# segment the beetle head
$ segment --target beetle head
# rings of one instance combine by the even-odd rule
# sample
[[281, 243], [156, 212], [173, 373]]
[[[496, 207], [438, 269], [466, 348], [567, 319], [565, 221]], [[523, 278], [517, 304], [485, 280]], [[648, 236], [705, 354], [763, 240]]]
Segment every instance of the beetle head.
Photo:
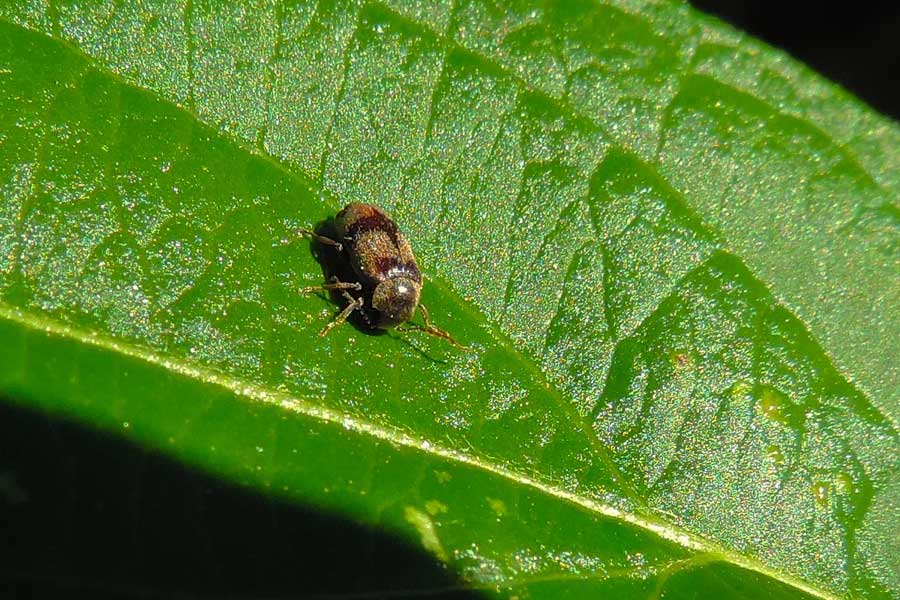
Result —
[[373, 292], [372, 303], [373, 308], [379, 312], [377, 326], [383, 329], [390, 328], [407, 321], [411, 319], [418, 305], [421, 285], [416, 281], [403, 277], [397, 277], [380, 282]]

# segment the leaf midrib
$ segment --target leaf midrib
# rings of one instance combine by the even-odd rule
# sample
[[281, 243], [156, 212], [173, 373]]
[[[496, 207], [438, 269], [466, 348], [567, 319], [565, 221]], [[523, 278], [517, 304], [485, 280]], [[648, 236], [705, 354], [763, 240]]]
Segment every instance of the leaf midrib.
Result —
[[[540, 481], [474, 455], [451, 449], [401, 430], [363, 419], [356, 415], [324, 407], [308, 400], [283, 391], [275, 390], [181, 360], [166, 357], [149, 349], [117, 340], [101, 333], [91, 332], [13, 307], [0, 300], [0, 318], [30, 331], [67, 339], [108, 352], [144, 362], [185, 378], [220, 388], [238, 397], [274, 406], [317, 421], [376, 440], [477, 469], [516, 485], [526, 487], [555, 500], [568, 503], [597, 516], [621, 522], [639, 528], [686, 549], [697, 552], [708, 563], [720, 561], [753, 571], [825, 600], [838, 600], [838, 596], [787, 573], [772, 568], [753, 558], [741, 555], [721, 545], [652, 514], [643, 515], [632, 513]], [[582, 579], [591, 579], [590, 574], [583, 574]]]

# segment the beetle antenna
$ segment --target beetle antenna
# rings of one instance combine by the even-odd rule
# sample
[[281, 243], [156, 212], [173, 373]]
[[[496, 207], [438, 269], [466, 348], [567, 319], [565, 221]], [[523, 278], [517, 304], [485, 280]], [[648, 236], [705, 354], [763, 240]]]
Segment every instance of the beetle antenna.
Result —
[[424, 305], [420, 303], [419, 307], [421, 310], [424, 322], [424, 327], [416, 324], [410, 324], [411, 327], [429, 334], [446, 340], [454, 346], [463, 351], [468, 351], [469, 348], [460, 344], [447, 332], [433, 325], [430, 320], [428, 310]]

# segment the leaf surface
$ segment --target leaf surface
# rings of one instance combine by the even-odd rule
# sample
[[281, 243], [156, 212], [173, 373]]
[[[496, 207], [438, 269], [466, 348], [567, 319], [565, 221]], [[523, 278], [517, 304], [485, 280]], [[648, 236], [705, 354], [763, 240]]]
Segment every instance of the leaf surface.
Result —
[[[4, 5], [0, 25], [0, 339], [0, 386], [21, 401], [79, 417], [262, 489], [403, 531], [477, 587], [537, 597], [607, 593], [615, 597], [692, 597], [701, 589], [735, 598], [899, 594], [897, 536], [900, 300], [897, 241], [900, 131], [780, 55], [678, 5], [579, 3], [496, 6], [489, 2], [265, 5], [186, 3], [176, 15], [168, 5], [53, 5], [52, 11]], [[320, 222], [351, 200], [384, 205], [408, 233], [428, 275], [423, 298], [436, 322], [473, 349], [467, 353], [410, 332], [373, 336], [345, 325], [322, 340], [315, 334], [336, 310], [326, 299], [299, 295], [296, 288], [320, 281], [321, 268], [295, 230]]]

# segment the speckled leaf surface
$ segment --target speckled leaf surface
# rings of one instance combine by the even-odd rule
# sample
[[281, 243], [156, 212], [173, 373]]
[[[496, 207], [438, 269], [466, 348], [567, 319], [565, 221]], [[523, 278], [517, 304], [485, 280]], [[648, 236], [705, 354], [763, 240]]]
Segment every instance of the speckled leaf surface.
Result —
[[[530, 597], [862, 597], [900, 597], [900, 435], [898, 212], [900, 129], [780, 54], [674, 3], [625, 2], [181, 3], [3, 3], [0, 16], [0, 389], [23, 402], [84, 420], [248, 485], [386, 527], [416, 541], [477, 588]], [[296, 289], [320, 281], [321, 269], [296, 231], [332, 215], [349, 200], [384, 206], [408, 233], [429, 278], [423, 296], [436, 322], [472, 348], [469, 353], [412, 333], [370, 336], [347, 325], [321, 340], [315, 334], [337, 309], [323, 298], [300, 296]]]

